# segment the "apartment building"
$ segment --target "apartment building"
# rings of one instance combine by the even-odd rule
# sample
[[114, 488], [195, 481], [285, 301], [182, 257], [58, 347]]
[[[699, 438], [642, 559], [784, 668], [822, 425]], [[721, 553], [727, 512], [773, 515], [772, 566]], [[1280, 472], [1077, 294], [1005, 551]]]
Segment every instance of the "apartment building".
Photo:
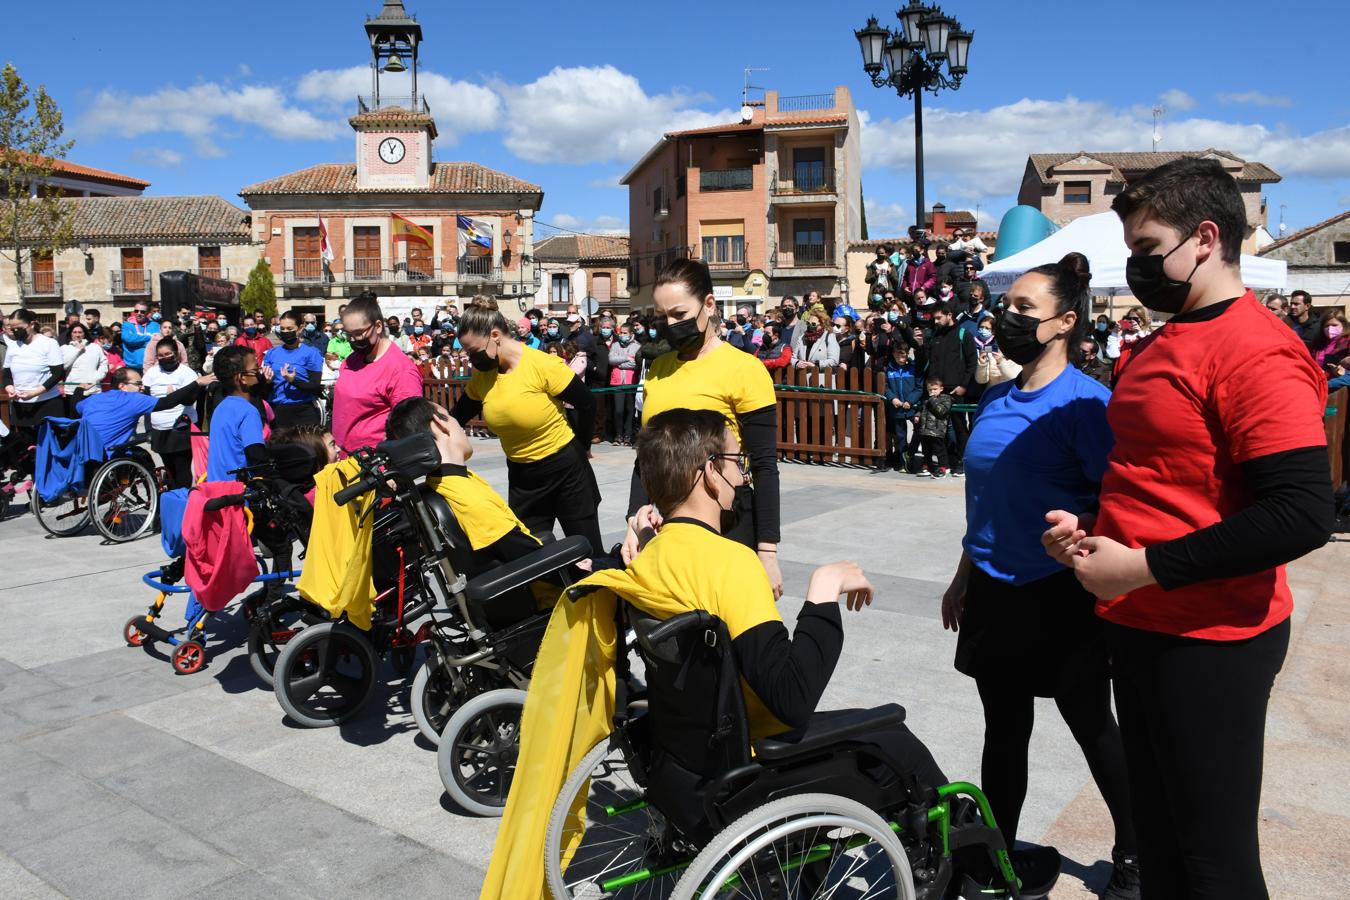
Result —
[[630, 224], [629, 290], [633, 309], [650, 309], [652, 281], [663, 266], [676, 257], [689, 256], [707, 261], [725, 311], [744, 305], [755, 308], [815, 289], [825, 298], [847, 295], [846, 247], [861, 236], [860, 128], [848, 88], [841, 86], [828, 94], [782, 97], [774, 90], [744, 108], [739, 122], [668, 133], [652, 147], [620, 181], [629, 188]]

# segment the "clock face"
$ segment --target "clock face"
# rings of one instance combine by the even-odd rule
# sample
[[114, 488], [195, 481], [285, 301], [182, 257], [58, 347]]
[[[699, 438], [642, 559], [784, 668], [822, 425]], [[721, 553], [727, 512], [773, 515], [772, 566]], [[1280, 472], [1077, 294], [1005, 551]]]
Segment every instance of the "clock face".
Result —
[[378, 149], [378, 153], [381, 160], [389, 164], [395, 164], [401, 161], [404, 157], [406, 151], [403, 142], [397, 138], [390, 137], [383, 140], [380, 144]]

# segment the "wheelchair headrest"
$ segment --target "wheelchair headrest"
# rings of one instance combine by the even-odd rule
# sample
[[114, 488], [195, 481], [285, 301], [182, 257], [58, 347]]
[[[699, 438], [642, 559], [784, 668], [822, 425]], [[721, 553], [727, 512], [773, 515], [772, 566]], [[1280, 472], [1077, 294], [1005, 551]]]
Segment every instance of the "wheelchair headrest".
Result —
[[419, 486], [420, 493], [448, 546], [450, 563], [457, 573], [469, 575], [475, 571], [473, 554], [471, 544], [446, 500], [431, 486], [424, 484]]
[[376, 448], [378, 452], [387, 456], [392, 467], [409, 478], [415, 479], [435, 472], [441, 465], [440, 454], [433, 435], [429, 431], [416, 433], [400, 439], [382, 441]]
[[285, 481], [295, 484], [312, 483], [319, 466], [318, 462], [311, 448], [298, 444], [280, 444], [266, 447], [267, 456], [274, 466], [276, 476]]

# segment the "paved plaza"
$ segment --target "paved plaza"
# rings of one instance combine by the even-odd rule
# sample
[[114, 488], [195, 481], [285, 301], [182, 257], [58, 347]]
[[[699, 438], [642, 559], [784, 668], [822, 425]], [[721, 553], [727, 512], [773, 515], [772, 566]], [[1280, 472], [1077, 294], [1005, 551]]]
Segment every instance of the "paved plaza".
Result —
[[[0, 526], [0, 897], [159, 898], [197, 894], [214, 898], [477, 896], [498, 821], [458, 814], [442, 792], [433, 748], [419, 737], [407, 704], [409, 684], [385, 668], [386, 686], [357, 720], [339, 729], [307, 730], [288, 723], [270, 690], [262, 690], [243, 655], [244, 626], [232, 611], [215, 623], [208, 667], [194, 676], [176, 676], [159, 651], [125, 647], [118, 629], [153, 598], [139, 576], [163, 562], [157, 539], [104, 547], [94, 535], [49, 540], [26, 512]], [[836, 468], [790, 465], [783, 467], [785, 617], [792, 622], [813, 565], [839, 558], [857, 559], [879, 589], [872, 609], [846, 616], [846, 648], [823, 705], [852, 707], [897, 700], [908, 708], [910, 724], [951, 776], [978, 779], [982, 721], [975, 687], [950, 667], [956, 638], [940, 628], [939, 599], [955, 563], [963, 520], [961, 480], [933, 481]], [[1262, 836], [1272, 897], [1339, 897], [1350, 862], [1350, 746], [1350, 652], [1350, 545], [1332, 544], [1290, 568], [1297, 606], [1290, 655], [1276, 687], [1269, 726]], [[1053, 897], [1094, 897], [1109, 872], [1110, 821], [1075, 744], [1049, 701], [1042, 701], [1031, 751], [1032, 769], [1022, 837], [1056, 844], [1065, 855], [1065, 874]], [[621, 524], [632, 464], [632, 451], [605, 448], [598, 451], [595, 466], [605, 495], [602, 524]], [[504, 493], [505, 463], [494, 441], [476, 441], [475, 468]]]

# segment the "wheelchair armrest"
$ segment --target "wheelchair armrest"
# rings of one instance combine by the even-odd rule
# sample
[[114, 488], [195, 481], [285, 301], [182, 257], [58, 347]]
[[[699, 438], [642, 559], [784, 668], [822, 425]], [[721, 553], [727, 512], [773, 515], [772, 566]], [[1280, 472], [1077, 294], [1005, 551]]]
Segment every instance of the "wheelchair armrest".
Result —
[[761, 739], [754, 744], [756, 759], [760, 761], [776, 761], [810, 753], [865, 736], [872, 732], [902, 724], [905, 720], [905, 709], [897, 704], [887, 704], [873, 708], [841, 712], [817, 718], [798, 739], [792, 740], [775, 737]]
[[485, 602], [591, 556], [591, 547], [584, 536], [572, 536], [545, 545], [518, 560], [492, 569], [472, 579], [467, 585], [466, 594], [470, 602]]

